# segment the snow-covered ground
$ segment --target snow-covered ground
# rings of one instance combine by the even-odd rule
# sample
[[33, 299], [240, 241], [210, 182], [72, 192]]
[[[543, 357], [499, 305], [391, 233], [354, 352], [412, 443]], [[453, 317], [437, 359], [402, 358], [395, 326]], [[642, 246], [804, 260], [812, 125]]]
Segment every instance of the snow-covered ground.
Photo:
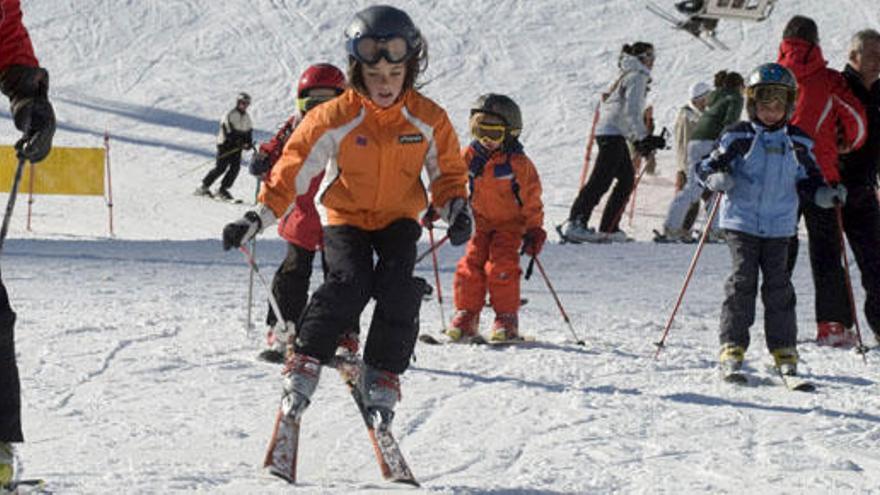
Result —
[[[291, 487], [262, 475], [259, 469], [279, 397], [281, 369], [255, 361], [265, 328], [245, 331], [248, 270], [239, 254], [220, 250], [219, 231], [248, 208], [203, 200], [190, 195], [212, 160], [217, 121], [242, 89], [254, 95], [252, 114], [264, 137], [293, 107], [292, 88], [300, 71], [315, 61], [345, 62], [341, 33], [351, 14], [366, 2], [157, 0], [24, 1], [25, 18], [42, 63], [52, 71], [52, 96], [59, 118], [58, 145], [101, 146], [104, 129], [111, 133], [116, 239], [106, 238], [106, 211], [100, 198], [37, 197], [33, 232], [25, 231], [25, 199], [20, 198], [3, 258], [3, 274], [20, 318], [16, 327], [27, 442], [20, 448], [29, 475], [46, 477], [54, 493], [343, 493], [385, 490], [363, 427], [340, 379], [328, 369], [304, 421], [299, 485]], [[757, 378], [753, 386], [737, 389], [719, 382], [714, 371], [720, 301], [730, 259], [725, 246], [707, 246], [663, 353], [654, 360], [655, 345], [674, 302], [694, 248], [649, 242], [671, 197], [672, 153], [660, 156], [659, 175], [643, 180], [631, 232], [638, 242], [621, 245], [548, 245], [541, 258], [585, 348], [575, 344], [539, 273], [523, 284], [522, 329], [542, 342], [530, 348], [417, 347], [417, 359], [404, 378], [395, 430], [416, 476], [428, 493], [880, 493], [880, 365], [872, 352], [865, 365], [857, 354], [813, 345], [813, 289], [804, 252], [795, 274], [804, 373], [820, 386], [816, 394], [790, 393], [767, 371], [761, 318], [756, 322], [747, 362]], [[796, 12], [816, 18], [826, 56], [834, 68], [843, 66], [850, 33], [880, 23], [876, 0], [781, 1], [770, 20], [759, 24], [721, 23], [720, 36], [733, 50], [712, 52], [648, 14], [641, 1], [395, 1], [410, 13], [431, 45], [425, 93], [445, 106], [463, 139], [469, 103], [482, 91], [506, 92], [520, 102], [525, 117], [524, 143], [544, 182], [548, 227], [564, 219], [577, 188], [585, 140], [597, 93], [613, 80], [616, 55], [625, 41], [653, 40], [658, 52], [651, 97], [661, 124], [670, 126], [690, 84], [725, 67], [743, 72], [774, 57], [782, 26]], [[268, 276], [284, 254], [284, 244], [272, 233], [259, 243], [257, 254]], [[461, 249], [445, 247], [438, 252], [448, 319], [452, 273]], [[423, 303], [422, 332], [436, 332], [441, 326], [437, 302]], [[243, 172], [233, 191], [239, 197], [252, 198], [255, 182]], [[4, 110], [0, 141], [10, 143], [17, 137]], [[429, 259], [417, 271], [432, 280]], [[263, 318], [264, 302], [258, 302], [255, 320]]]

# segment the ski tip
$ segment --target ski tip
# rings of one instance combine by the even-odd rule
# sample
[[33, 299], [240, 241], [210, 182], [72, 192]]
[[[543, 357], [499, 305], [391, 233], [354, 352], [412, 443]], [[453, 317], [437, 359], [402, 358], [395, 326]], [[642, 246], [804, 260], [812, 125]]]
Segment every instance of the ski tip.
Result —
[[421, 486], [415, 479], [411, 478], [398, 478], [400, 479], [395, 479], [389, 480], [395, 483], [400, 484], [411, 486], [417, 488], [421, 487]]

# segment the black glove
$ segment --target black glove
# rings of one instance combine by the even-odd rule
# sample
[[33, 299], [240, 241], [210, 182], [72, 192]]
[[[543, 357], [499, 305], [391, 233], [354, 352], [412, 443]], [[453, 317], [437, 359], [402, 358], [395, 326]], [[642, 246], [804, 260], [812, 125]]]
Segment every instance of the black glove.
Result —
[[447, 234], [451, 244], [454, 246], [458, 246], [467, 242], [473, 234], [474, 230], [474, 220], [468, 202], [465, 198], [453, 198], [449, 203], [445, 209], [445, 215], [448, 225]]
[[271, 165], [269, 155], [263, 152], [259, 151], [253, 154], [253, 156], [249, 166], [249, 172], [255, 176], [260, 177], [267, 173], [271, 169]]
[[243, 218], [228, 224], [224, 227], [222, 237], [224, 250], [229, 250], [234, 247], [237, 248], [245, 244], [260, 232], [262, 225], [261, 219], [257, 213], [253, 211], [248, 211]]
[[634, 142], [633, 145], [636, 151], [642, 156], [646, 156], [658, 149], [664, 149], [666, 146], [666, 139], [661, 135], [656, 136], [654, 135], [649, 135], [642, 139]]
[[49, 82], [48, 72], [44, 68], [15, 65], [0, 73], [0, 89], [11, 99], [11, 111], [16, 128], [25, 134], [15, 145], [19, 157], [35, 163], [43, 160], [50, 152], [56, 125], [54, 110], [47, 97]]

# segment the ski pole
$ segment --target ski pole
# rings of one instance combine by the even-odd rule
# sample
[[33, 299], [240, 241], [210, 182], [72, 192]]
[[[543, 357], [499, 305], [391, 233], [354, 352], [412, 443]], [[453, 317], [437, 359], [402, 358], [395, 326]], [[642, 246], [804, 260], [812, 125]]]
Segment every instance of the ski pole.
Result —
[[415, 264], [417, 264], [430, 254], [434, 253], [438, 248], [448, 240], [448, 234], [443, 237], [436, 243], [433, 242], [433, 232], [431, 228], [429, 231], [429, 238], [431, 241], [431, 246], [424, 252], [418, 255], [415, 260]]
[[181, 178], [187, 175], [191, 174], [209, 164], [213, 161], [216, 161], [226, 157], [236, 152], [241, 151], [242, 147], [237, 147], [222, 154], [218, 156], [205, 161], [199, 163], [196, 167], [186, 170], [176, 177]]
[[[247, 322], [246, 333], [249, 337], [251, 328], [253, 327], [252, 320], [253, 293], [254, 279], [254, 271], [253, 266], [250, 267], [247, 305]], [[255, 196], [255, 203], [257, 202], [257, 198], [260, 190], [261, 180], [257, 177]], [[251, 251], [255, 257], [256, 251], [256, 237], [254, 237], [251, 242]], [[276, 317], [280, 320], [280, 315], [276, 313]]]
[[252, 254], [245, 246], [240, 246], [239, 249], [244, 255], [251, 268], [261, 282], [267, 292], [270, 305], [272, 309], [278, 317], [278, 321], [282, 323], [286, 329], [287, 323], [282, 316], [278, 302], [274, 295], [268, 282], [260, 271]]
[[594, 112], [592, 122], [590, 133], [588, 137], [586, 151], [579, 184], [579, 189], [583, 187], [588, 174], [592, 148], [595, 140], [595, 130], [600, 114], [599, 109], [601, 105], [597, 102]]
[[858, 342], [858, 352], [863, 356], [863, 361], [867, 364], [866, 356], [867, 348], [863, 343], [861, 335], [859, 320], [856, 306], [848, 262], [848, 257], [844, 235], [844, 228], [841, 204], [836, 201], [834, 206], [838, 228], [838, 238], [841, 251], [845, 277], [845, 281], [850, 305], [850, 309], [852, 314]]
[[0, 254], [2, 254], [3, 245], [7, 234], [9, 225], [13, 211], [26, 160], [24, 157], [19, 157], [19, 159], [9, 196], [2, 225], [0, 229]]
[[696, 265], [706, 241], [708, 234], [711, 229], [709, 227], [712, 223], [717, 213], [723, 194], [719, 192], [716, 196], [715, 200], [706, 223], [707, 227], [703, 229], [696, 249], [691, 261], [676, 302], [670, 315], [667, 321], [662, 335], [660, 341], [655, 344], [658, 348], [655, 354], [655, 360], [665, 345], [665, 341], [670, 330], [673, 321], [682, 301], [689, 283], [695, 270]]
[[[438, 261], [437, 259], [436, 248], [432, 248], [430, 252], [432, 256], [433, 264], [433, 269], [435, 277], [435, 282], [441, 321], [441, 331], [446, 330], [442, 293], [442, 288], [439, 273]], [[428, 228], [429, 240], [432, 246], [434, 246], [433, 224]], [[436, 244], [438, 248], [442, 241]], [[445, 240], [448, 236], [444, 238]]]
[[[646, 172], [649, 166], [647, 158], [640, 156], [637, 159], [637, 165], [636, 169], [638, 173], [635, 179], [630, 199], [630, 206], [628, 218], [628, 226], [632, 227], [637, 194], [637, 189], [642, 178]], [[645, 164], [642, 168], [641, 163], [643, 160]]]
[[537, 256], [533, 256], [532, 259], [537, 266], [548, 288], [551, 293], [562, 316], [574, 338], [577, 344], [582, 346], [586, 346], [585, 341], [579, 338], [573, 327], [571, 322], [564, 308], [541, 263]]

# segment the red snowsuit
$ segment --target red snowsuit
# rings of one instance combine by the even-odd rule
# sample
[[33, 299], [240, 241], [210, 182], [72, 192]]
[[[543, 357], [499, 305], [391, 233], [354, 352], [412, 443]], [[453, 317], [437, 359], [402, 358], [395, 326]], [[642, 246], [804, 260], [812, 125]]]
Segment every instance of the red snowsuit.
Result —
[[520, 148], [512, 152], [497, 151], [491, 154], [483, 165], [476, 147], [481, 145], [473, 143], [463, 149], [462, 154], [470, 168], [471, 186], [471, 202], [476, 225], [475, 234], [468, 242], [465, 255], [459, 261], [454, 278], [454, 302], [456, 309], [479, 313], [485, 303], [485, 296], [487, 287], [495, 314], [514, 313], [518, 312], [520, 297], [520, 278], [519, 253], [523, 235], [529, 229], [543, 226], [543, 209], [540, 180], [533, 164]]
[[0, 0], [0, 71], [11, 65], [23, 65], [31, 67], [38, 67], [38, 62], [35, 56], [29, 36], [22, 23], [22, 16], [19, 0]]
[[838, 165], [838, 132], [840, 131], [843, 144], [853, 150], [861, 147], [867, 136], [866, 116], [863, 106], [852, 93], [841, 73], [828, 68], [819, 46], [797, 38], [788, 38], [783, 40], [779, 48], [778, 63], [792, 71], [797, 79], [798, 87], [796, 106], [791, 122], [809, 135], [815, 142], [814, 153], [827, 182], [834, 185], [841, 180]]
[[[312, 179], [306, 192], [296, 197], [293, 210], [285, 214], [279, 222], [278, 229], [279, 235], [287, 241], [310, 251], [321, 250], [323, 238], [321, 220], [314, 202], [315, 197], [325, 173], [321, 173]], [[302, 119], [297, 115], [293, 115], [284, 123], [273, 138], [269, 141], [260, 145], [259, 152], [268, 155], [270, 164], [274, 165], [281, 156], [286, 142]]]

